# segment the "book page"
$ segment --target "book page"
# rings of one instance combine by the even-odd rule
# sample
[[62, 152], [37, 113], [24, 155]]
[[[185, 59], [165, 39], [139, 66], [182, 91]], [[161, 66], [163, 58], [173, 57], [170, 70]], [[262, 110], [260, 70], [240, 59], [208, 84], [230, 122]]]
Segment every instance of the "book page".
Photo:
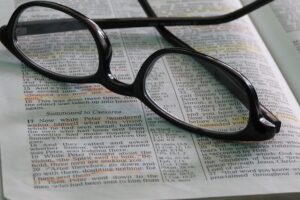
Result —
[[[8, 21], [10, 16], [11, 15], [15, 5], [13, 1], [0, 1], [0, 26], [7, 24]], [[6, 63], [4, 58], [7, 53], [5, 54], [2, 53], [7, 50], [2, 46], [4, 45], [0, 45], [0, 64], [0, 68], [1, 68], [7, 65], [7, 61]], [[0, 165], [0, 200], [4, 200], [3, 188], [2, 179], [2, 165], [0, 160], [1, 167]], [[1, 138], [0, 140], [0, 146], [1, 144]], [[0, 147], [0, 153], [1, 151], [1, 145]], [[1, 89], [0, 89], [1, 92], [3, 90]], [[1, 104], [2, 106], [2, 103], [0, 103]], [[0, 156], [1, 158], [1, 154]], [[1, 102], [1, 99], [0, 101]]]
[[[281, 131], [274, 139], [262, 142], [237, 142], [216, 140], [194, 134], [175, 127], [158, 116], [136, 99], [117, 95], [97, 84], [67, 84], [48, 79], [23, 65], [2, 46], [0, 52], [0, 96], [0, 120], [1, 152], [4, 195], [7, 199], [117, 199], [180, 199], [274, 194], [299, 192], [300, 160], [300, 113], [298, 105], [276, 65], [247, 16], [231, 23], [215, 26], [172, 27], [170, 30], [201, 52], [216, 57], [242, 72], [253, 84], [257, 91], [260, 101], [277, 116], [283, 123]], [[111, 67], [115, 76], [125, 82], [132, 82], [143, 61], [156, 50], [169, 46], [153, 27], [134, 29], [105, 30], [113, 47], [113, 53]], [[159, 15], [208, 15], [224, 13], [240, 7], [240, 1], [213, 0], [191, 1], [178, 0], [168, 1], [152, 0], [151, 4]], [[77, 0], [60, 2], [94, 18], [132, 17], [146, 16], [136, 0], [99, 0], [88, 3]], [[166, 73], [161, 72], [157, 75], [177, 89], [177, 94], [181, 99], [186, 86], [172, 83]], [[209, 78], [203, 77], [203, 87], [209, 82]], [[181, 105], [179, 101], [172, 99], [172, 104]], [[192, 105], [195, 100], [184, 97]], [[191, 109], [182, 107], [185, 113], [189, 113]], [[24, 1], [14, 1], [16, 7]]]
[[[269, 49], [289, 85], [297, 99], [299, 104], [300, 100], [300, 85], [299, 78], [300, 70], [299, 66], [300, 60], [300, 12], [299, 14], [300, 3], [299, 1], [291, 0], [276, 0], [269, 5], [251, 14], [251, 18]], [[249, 2], [248, 0], [243, 2]]]

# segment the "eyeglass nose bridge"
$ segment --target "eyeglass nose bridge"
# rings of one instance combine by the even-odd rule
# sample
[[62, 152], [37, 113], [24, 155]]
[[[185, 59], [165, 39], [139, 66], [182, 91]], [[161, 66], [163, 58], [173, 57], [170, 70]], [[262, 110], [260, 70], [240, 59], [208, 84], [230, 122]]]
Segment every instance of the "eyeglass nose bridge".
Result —
[[120, 81], [114, 77], [111, 73], [107, 73], [106, 75], [105, 73], [105, 77], [101, 78], [99, 82], [99, 78], [97, 82], [113, 92], [118, 94], [132, 97], [136, 97], [134, 86], [133, 84], [128, 84], [121, 81]]

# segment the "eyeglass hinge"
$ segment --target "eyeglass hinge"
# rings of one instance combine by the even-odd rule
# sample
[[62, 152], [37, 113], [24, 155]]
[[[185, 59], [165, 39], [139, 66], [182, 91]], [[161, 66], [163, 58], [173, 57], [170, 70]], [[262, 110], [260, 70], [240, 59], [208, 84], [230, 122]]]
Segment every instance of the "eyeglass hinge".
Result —
[[4, 36], [4, 32], [5, 26], [1, 26], [3, 27], [0, 27], [0, 42], [2, 42], [4, 37], [3, 34]]

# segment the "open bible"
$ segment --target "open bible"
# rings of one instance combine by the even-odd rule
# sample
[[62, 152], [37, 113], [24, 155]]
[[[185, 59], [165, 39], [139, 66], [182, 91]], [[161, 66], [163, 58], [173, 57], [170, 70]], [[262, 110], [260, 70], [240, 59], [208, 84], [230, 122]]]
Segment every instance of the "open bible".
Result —
[[[2, 113], [0, 117], [0, 136], [3, 198], [11, 199], [153, 199], [252, 198], [259, 196], [296, 199], [300, 197], [300, 134], [299, 83], [297, 79], [299, 58], [299, 19], [300, 15], [295, 8], [300, 4], [291, 0], [278, 0], [251, 15], [226, 24], [205, 26], [189, 26], [167, 27], [172, 33], [200, 52], [214, 57], [230, 65], [245, 75], [253, 84], [258, 94], [259, 100], [282, 121], [282, 129], [273, 139], [261, 142], [239, 142], [215, 140], [185, 131], [168, 123], [143, 105], [136, 99], [115, 94], [100, 85], [92, 84], [80, 85], [60, 82], [48, 79], [23, 65], [0, 46], [0, 109]], [[122, 29], [105, 30], [113, 47], [111, 70], [118, 79], [131, 83], [143, 61], [156, 50], [170, 46], [154, 28], [130, 28]], [[222, 14], [236, 9], [249, 2], [236, 0], [176, 0], [170, 1], [148, 0], [158, 16], [205, 16]], [[93, 19], [121, 17], [147, 17], [137, 0], [98, 0], [89, 2], [68, 0], [58, 2], [75, 9]], [[6, 23], [14, 9], [25, 1], [21, 0], [5, 1], [0, 2], [1, 25]], [[175, 88], [179, 91], [185, 90], [183, 85], [170, 84], [170, 88]], [[44, 52], [42, 39], [34, 44]], [[210, 103], [215, 105], [229, 103], [220, 99]], [[166, 74], [160, 73], [161, 80], [168, 81]], [[185, 100], [191, 104], [196, 100], [185, 96]], [[50, 13], [39, 13], [47, 17]]]

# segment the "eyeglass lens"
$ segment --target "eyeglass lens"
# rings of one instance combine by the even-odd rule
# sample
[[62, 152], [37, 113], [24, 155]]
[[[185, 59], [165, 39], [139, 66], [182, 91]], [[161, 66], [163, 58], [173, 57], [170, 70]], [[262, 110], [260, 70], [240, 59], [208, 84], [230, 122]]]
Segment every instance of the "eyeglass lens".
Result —
[[[148, 75], [145, 82], [146, 92], [155, 104], [162, 108], [165, 112], [181, 121], [198, 128], [226, 133], [232, 133], [242, 130], [247, 126], [249, 117], [249, 111], [213, 74], [205, 68], [207, 67], [214, 68], [215, 66], [197, 57], [181, 54], [167, 54], [156, 61]], [[171, 86], [176, 85], [176, 87]]]
[[[35, 6], [25, 9], [20, 15], [15, 27], [15, 37], [17, 41], [17, 45], [24, 55], [36, 64], [45, 69], [62, 75], [79, 77], [91, 75], [95, 74], [98, 70], [99, 62], [98, 52], [96, 44], [91, 32], [87, 29], [86, 25], [69, 15], [54, 9], [43, 7]], [[44, 15], [40, 13], [46, 13]]]

